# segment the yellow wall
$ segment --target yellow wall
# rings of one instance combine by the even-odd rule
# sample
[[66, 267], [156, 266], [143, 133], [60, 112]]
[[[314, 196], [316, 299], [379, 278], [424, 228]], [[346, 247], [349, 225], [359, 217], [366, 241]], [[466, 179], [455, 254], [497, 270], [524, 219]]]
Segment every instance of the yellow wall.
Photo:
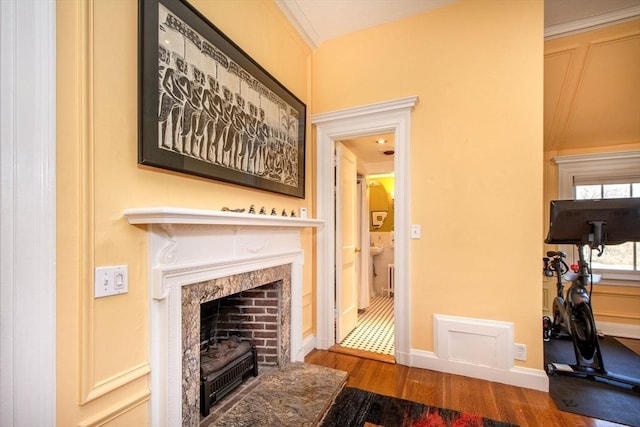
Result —
[[[372, 224], [369, 231], [376, 232], [389, 232], [394, 230], [394, 201], [392, 196], [394, 189], [395, 180], [394, 176], [375, 176], [371, 177], [368, 177], [367, 181], [369, 188], [369, 218], [372, 222], [372, 211], [386, 211], [387, 215], [382, 225], [378, 228], [374, 228]], [[382, 190], [375, 189], [378, 185]]]
[[342, 37], [322, 44], [313, 56], [313, 114], [415, 95], [420, 99], [411, 116], [411, 224], [422, 224], [422, 240], [411, 240], [411, 342], [414, 349], [433, 351], [433, 313], [514, 322], [515, 340], [528, 345], [528, 360], [520, 365], [541, 369], [542, 364], [540, 258], [542, 226], [543, 100], [543, 1], [463, 0], [437, 10]]
[[[174, 206], [217, 210], [223, 207], [247, 207], [251, 205], [295, 209], [305, 207], [312, 212], [313, 164], [313, 144], [307, 144], [307, 200], [283, 196], [137, 165], [138, 111], [138, 1], [67, 0], [57, 2], [57, 127], [58, 131], [57, 230], [58, 243], [57, 292], [57, 424], [61, 426], [80, 425], [146, 425], [148, 417], [148, 381], [149, 363], [147, 236], [144, 228], [128, 225], [121, 214], [126, 208], [152, 206]], [[192, 4], [305, 103], [310, 104], [311, 52], [272, 1], [218, 1], [192, 0]], [[127, 294], [93, 300], [93, 267], [122, 264], [129, 266], [129, 290]], [[313, 248], [311, 231], [304, 231], [303, 244], [307, 261], [304, 266], [304, 334], [313, 332]]]
[[[411, 150], [411, 223], [423, 224], [423, 239], [412, 241], [412, 345], [416, 349], [433, 350], [432, 315], [436, 313], [514, 322], [515, 340], [528, 345], [528, 360], [523, 366], [542, 368], [540, 261], [542, 226], [542, 0], [464, 0], [429, 13], [353, 34], [324, 44], [312, 54], [271, 0], [191, 1], [193, 5], [309, 106], [311, 114], [414, 95], [421, 97], [412, 115]], [[308, 137], [306, 201], [137, 165], [137, 1], [66, 0], [57, 3], [58, 148], [57, 407], [58, 425], [145, 425], [148, 418], [148, 322], [147, 239], [144, 228], [127, 225], [121, 211], [133, 207], [164, 205], [210, 209], [255, 205], [313, 209], [314, 150], [312, 134]], [[129, 265], [129, 294], [94, 300], [92, 294], [94, 266]], [[306, 261], [304, 267], [304, 334], [313, 332], [313, 236], [309, 230], [302, 235]]]

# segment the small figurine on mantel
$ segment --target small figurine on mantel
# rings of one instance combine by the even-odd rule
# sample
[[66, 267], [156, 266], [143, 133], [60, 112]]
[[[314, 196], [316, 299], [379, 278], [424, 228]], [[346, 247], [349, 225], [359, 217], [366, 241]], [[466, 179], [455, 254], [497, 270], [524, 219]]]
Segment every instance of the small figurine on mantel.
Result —
[[256, 213], [255, 208], [256, 207], [252, 204], [249, 209], [249, 213], [248, 211], [249, 214], [254, 214]]
[[261, 208], [259, 214], [262, 215], [266, 215], [266, 211], [264, 206], [262, 207]]
[[285, 208], [284, 210], [283, 208], [281, 216], [287, 217], [288, 216]]
[[290, 216], [294, 218], [296, 217], [296, 213], [294, 209], [291, 210], [291, 214]]
[[228, 212], [243, 213], [245, 210], [245, 208], [241, 208], [231, 209], [227, 207], [223, 207], [221, 210], [224, 212]]
[[274, 215], [277, 215], [276, 208], [272, 208], [271, 213], [272, 217]]

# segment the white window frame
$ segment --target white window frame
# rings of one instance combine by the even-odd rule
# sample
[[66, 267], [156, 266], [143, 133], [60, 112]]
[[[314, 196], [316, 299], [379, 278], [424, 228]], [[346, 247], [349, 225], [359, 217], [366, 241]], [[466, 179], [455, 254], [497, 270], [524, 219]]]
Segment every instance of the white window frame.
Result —
[[[640, 150], [631, 151], [581, 155], [563, 156], [554, 157], [553, 161], [558, 165], [558, 199], [574, 199], [574, 183], [576, 179], [593, 179], [617, 177], [637, 177], [640, 170]], [[640, 272], [634, 272], [624, 273], [603, 271], [603, 280], [602, 285], [615, 285], [640, 287]], [[561, 249], [570, 254], [575, 254], [576, 248], [569, 245], [561, 245]]]

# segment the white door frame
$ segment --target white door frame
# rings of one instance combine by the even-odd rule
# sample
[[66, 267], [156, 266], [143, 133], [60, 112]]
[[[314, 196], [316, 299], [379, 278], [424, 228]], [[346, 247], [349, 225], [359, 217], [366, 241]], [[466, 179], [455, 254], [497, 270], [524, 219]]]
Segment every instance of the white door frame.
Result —
[[395, 273], [395, 356], [397, 363], [410, 366], [411, 333], [410, 328], [410, 249], [409, 245], [410, 191], [410, 121], [411, 111], [417, 102], [419, 97], [409, 97], [395, 100], [325, 113], [313, 115], [310, 120], [316, 127], [316, 142], [317, 176], [316, 186], [317, 204], [317, 218], [325, 221], [325, 230], [317, 235], [317, 287], [316, 348], [326, 349], [335, 344], [334, 314], [335, 304], [334, 276], [335, 260], [335, 205], [333, 180], [335, 141], [353, 137], [393, 132], [395, 136], [395, 153], [394, 160], [395, 182], [395, 211], [394, 215], [395, 243], [394, 262], [396, 266]]
[[1, 187], [0, 204], [0, 426], [52, 426], [56, 424], [56, 159], [56, 5], [55, 1], [0, 0], [0, 181]]

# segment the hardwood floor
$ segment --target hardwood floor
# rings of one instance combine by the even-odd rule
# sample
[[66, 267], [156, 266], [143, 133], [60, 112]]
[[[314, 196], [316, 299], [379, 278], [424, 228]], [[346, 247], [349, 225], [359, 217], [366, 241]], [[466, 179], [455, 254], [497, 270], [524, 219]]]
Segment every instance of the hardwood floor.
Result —
[[640, 355], [640, 340], [636, 339], [622, 338], [617, 337], [616, 339], [628, 348], [635, 352], [635, 353]]
[[381, 394], [393, 396], [418, 402], [429, 405], [477, 414], [491, 419], [513, 423], [522, 426], [571, 426], [619, 426], [617, 424], [560, 411], [547, 393], [508, 385], [417, 368], [413, 368], [344, 354], [314, 349], [304, 360], [309, 363], [337, 369], [348, 372], [347, 386], [359, 388]]

